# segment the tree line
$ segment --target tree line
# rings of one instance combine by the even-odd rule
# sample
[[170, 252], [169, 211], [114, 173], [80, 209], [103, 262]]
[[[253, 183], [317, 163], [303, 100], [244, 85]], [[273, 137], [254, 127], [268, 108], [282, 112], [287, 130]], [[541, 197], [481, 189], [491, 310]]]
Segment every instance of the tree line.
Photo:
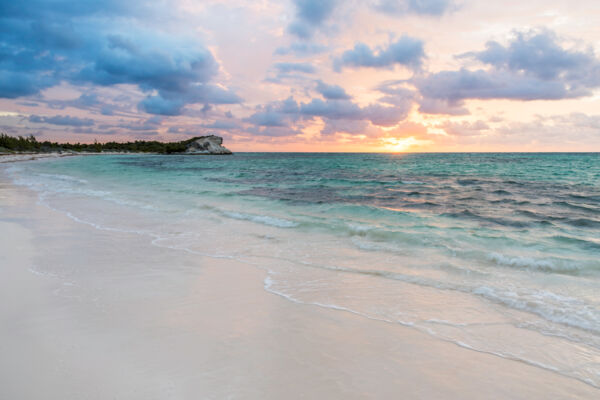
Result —
[[77, 143], [61, 143], [46, 141], [39, 141], [32, 135], [26, 137], [20, 136], [14, 137], [2, 133], [0, 136], [0, 152], [63, 152], [67, 151], [82, 152], [134, 152], [167, 154], [184, 152], [190, 143], [198, 139], [197, 137], [182, 141], [176, 142], [142, 141], [127, 142], [123, 143], [114, 142], [98, 143], [96, 140], [93, 144]]

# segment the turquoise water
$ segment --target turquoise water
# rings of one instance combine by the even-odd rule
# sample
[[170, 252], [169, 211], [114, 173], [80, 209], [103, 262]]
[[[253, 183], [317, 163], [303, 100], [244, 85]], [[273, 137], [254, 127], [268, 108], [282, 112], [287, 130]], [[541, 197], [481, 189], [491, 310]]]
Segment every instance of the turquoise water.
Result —
[[226, 157], [130, 155], [75, 157], [18, 164], [6, 170], [15, 182], [37, 191], [43, 204], [100, 229], [124, 231], [146, 236], [156, 245], [213, 257], [231, 257], [267, 271], [265, 289], [291, 301], [355, 313], [366, 318], [402, 324], [466, 348], [532, 364], [600, 387], [600, 154], [300, 154], [244, 153]]

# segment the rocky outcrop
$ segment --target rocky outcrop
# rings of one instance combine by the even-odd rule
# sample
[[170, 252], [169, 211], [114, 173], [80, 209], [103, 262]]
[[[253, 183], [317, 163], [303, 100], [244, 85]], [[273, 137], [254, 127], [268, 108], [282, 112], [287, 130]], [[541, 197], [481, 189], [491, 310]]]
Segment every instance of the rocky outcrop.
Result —
[[223, 140], [221, 137], [213, 135], [196, 138], [191, 142], [187, 145], [186, 154], [211, 155], [229, 155], [233, 153], [230, 150], [222, 146]]

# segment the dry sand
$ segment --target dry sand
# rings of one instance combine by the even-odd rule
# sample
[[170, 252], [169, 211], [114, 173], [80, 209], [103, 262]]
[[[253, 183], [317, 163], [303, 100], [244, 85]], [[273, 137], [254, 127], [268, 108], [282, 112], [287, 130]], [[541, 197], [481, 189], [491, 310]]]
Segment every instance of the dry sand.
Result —
[[8, 183], [0, 168], [0, 399], [368, 399], [585, 399], [600, 399], [600, 391], [579, 381], [521, 363], [467, 350], [402, 326], [367, 319], [349, 313], [293, 303], [263, 290], [264, 271], [232, 260], [204, 258], [175, 250], [153, 247], [144, 236], [97, 230], [37, 204], [35, 194]]

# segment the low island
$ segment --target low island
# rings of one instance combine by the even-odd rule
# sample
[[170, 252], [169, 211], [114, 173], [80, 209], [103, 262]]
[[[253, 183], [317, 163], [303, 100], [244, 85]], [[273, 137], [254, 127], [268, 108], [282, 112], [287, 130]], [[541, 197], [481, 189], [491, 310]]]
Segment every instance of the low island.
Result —
[[115, 142], [84, 144], [59, 143], [47, 141], [38, 141], [34, 136], [24, 137], [14, 137], [4, 134], [0, 134], [0, 154], [29, 154], [33, 153], [50, 154], [75, 153], [145, 153], [168, 154], [209, 155], [232, 155], [231, 151], [222, 145], [223, 138], [213, 135], [196, 137], [182, 141], [176, 142], [142, 141], [127, 142], [123, 143]]

